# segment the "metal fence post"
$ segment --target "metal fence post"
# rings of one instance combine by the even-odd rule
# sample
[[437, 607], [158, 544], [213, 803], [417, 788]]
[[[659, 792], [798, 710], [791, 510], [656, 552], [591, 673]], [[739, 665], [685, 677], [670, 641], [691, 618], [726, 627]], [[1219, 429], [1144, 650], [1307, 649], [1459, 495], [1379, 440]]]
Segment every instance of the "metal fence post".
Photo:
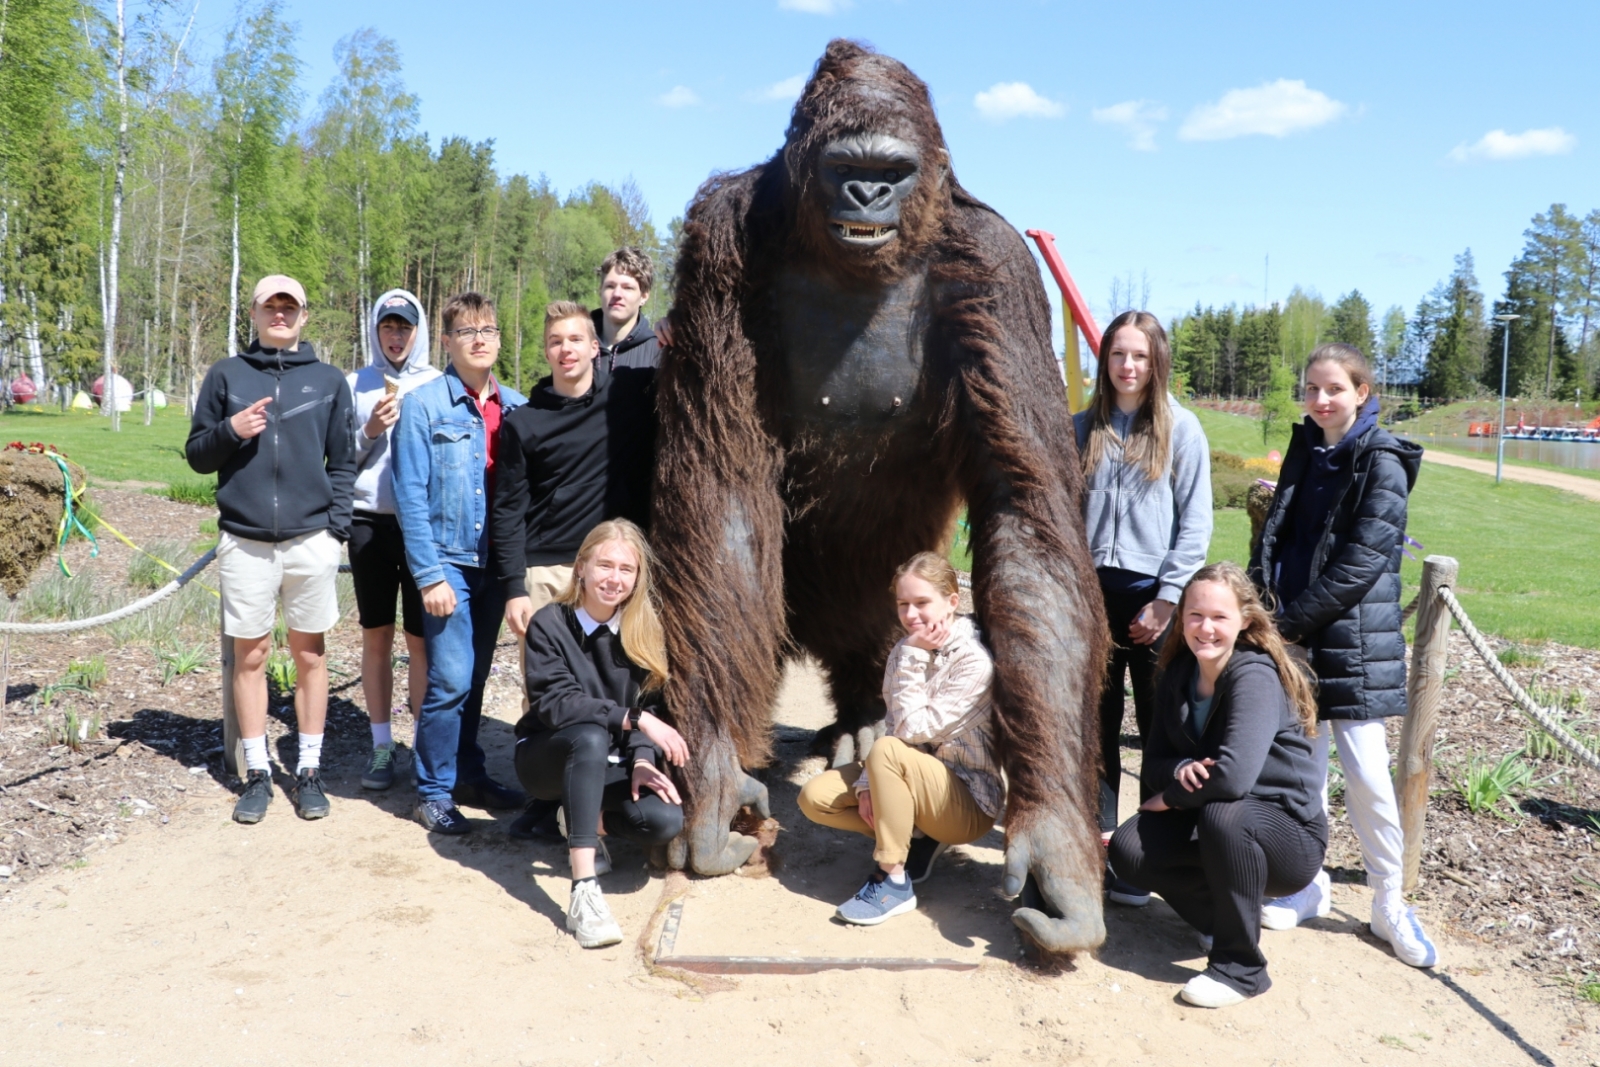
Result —
[[223, 760], [225, 769], [230, 773], [240, 777], [244, 775], [245, 763], [234, 697], [234, 676], [235, 660], [233, 639], [222, 629], [220, 639], [221, 686], [223, 722]]
[[1455, 586], [1460, 566], [1456, 558], [1430, 555], [1424, 560], [1408, 684], [1408, 712], [1403, 723], [1399, 758], [1395, 771], [1397, 796], [1404, 839], [1403, 864], [1403, 888], [1408, 892], [1415, 888], [1419, 875], [1435, 740], [1438, 726], [1447, 655], [1447, 642], [1452, 616], [1438, 594], [1441, 588]]

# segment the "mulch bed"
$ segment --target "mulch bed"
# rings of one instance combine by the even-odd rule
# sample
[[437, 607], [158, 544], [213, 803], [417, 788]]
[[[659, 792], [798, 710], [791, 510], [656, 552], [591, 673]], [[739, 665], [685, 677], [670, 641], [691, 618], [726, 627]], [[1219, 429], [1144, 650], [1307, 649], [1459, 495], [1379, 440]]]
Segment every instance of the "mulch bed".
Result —
[[[222, 768], [219, 677], [214, 657], [203, 671], [162, 683], [161, 661], [151, 648], [118, 646], [102, 629], [71, 634], [13, 639], [10, 683], [0, 725], [0, 901], [10, 886], [49, 875], [124, 837], [180, 818], [199, 795], [217, 797], [238, 785]], [[1453, 934], [1507, 951], [1517, 965], [1554, 980], [1600, 972], [1600, 777], [1575, 764], [1537, 759], [1535, 784], [1493, 815], [1470, 813], [1456, 787], [1475, 755], [1493, 761], [1525, 746], [1528, 724], [1459, 633], [1452, 633], [1434, 782], [1418, 897], [1432, 921], [1446, 923]], [[359, 688], [359, 634], [351, 609], [327, 639], [333, 680], [324, 764], [340, 774], [358, 771], [371, 747]], [[138, 544], [199, 536], [200, 523], [215, 513], [141, 493], [97, 488], [94, 497], [107, 518]], [[1556, 694], [1578, 692], [1600, 706], [1600, 652], [1547, 644], [1530, 651], [1539, 661], [1512, 668], [1522, 684]], [[109, 676], [91, 695], [75, 694], [78, 715], [104, 723], [104, 735], [71, 747], [59, 741], [64, 704], [40, 705], [39, 690], [62, 677], [70, 663], [103, 654]], [[80, 579], [136, 597], [125, 578], [134, 553], [111, 538], [102, 538], [100, 559], [91, 560], [83, 543], [70, 546], [67, 559]], [[1358, 846], [1337, 798], [1327, 865], [1338, 881], [1365, 881]], [[274, 698], [268, 740], [280, 763], [293, 766], [293, 708]], [[493, 687], [515, 685], [514, 646], [503, 639]], [[397, 738], [411, 737], [411, 716], [401, 711], [394, 720]], [[1390, 751], [1399, 751], [1399, 720], [1390, 721]], [[1598, 727], [1573, 712], [1579, 730], [1594, 734]]]

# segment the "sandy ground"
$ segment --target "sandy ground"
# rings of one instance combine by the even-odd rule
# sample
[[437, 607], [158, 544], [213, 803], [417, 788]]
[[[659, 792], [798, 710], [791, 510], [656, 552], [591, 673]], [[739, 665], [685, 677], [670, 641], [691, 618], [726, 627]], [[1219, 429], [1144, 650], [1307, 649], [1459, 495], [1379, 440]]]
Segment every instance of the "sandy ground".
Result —
[[[209, 778], [196, 778], [169, 825], [153, 826], [74, 869], [15, 888], [0, 905], [0, 1065], [184, 1064], [866, 1064], [1023, 1063], [1296, 1065], [1369, 1063], [1600, 1064], [1600, 1020], [1562, 989], [1540, 982], [1485, 945], [1444, 940], [1444, 966], [1427, 973], [1404, 966], [1366, 932], [1367, 891], [1336, 884], [1334, 914], [1291, 932], [1266, 934], [1275, 986], [1268, 994], [1224, 1012], [1196, 1010], [1176, 1000], [1177, 987], [1203, 964], [1187, 927], [1159, 900], [1143, 911], [1109, 908], [1107, 946], [1051, 972], [1021, 963], [1007, 903], [998, 896], [1000, 836], [949, 852], [921, 893], [921, 910], [873, 930], [846, 928], [829, 920], [833, 906], [853, 892], [869, 861], [867, 840], [806, 825], [793, 806], [798, 783], [821, 767], [803, 756], [808, 731], [831, 717], [815, 674], [792, 669], [780, 704], [780, 758], [771, 780], [782, 862], [771, 877], [702, 880], [650, 875], [639, 852], [621, 845], [603, 887], [629, 939], [611, 949], [583, 952], [563, 929], [567, 887], [564, 854], [551, 846], [513, 845], [483, 814], [469, 839], [433, 838], [408, 819], [409, 789], [363, 796], [355, 765], [329, 767], [335, 810], [327, 821], [300, 823], [280, 793], [263, 824], [245, 828], [228, 821], [233, 794]], [[662, 917], [673, 898], [683, 902], [676, 955], [923, 957], [977, 963], [974, 970], [832, 971], [801, 975], [691, 976], [652, 966]], [[497, 676], [483, 733], [493, 769], [507, 779], [515, 693]]]
[[[1553, 470], [1507, 463], [1503, 467], [1503, 476], [1510, 480], [1542, 485], [1570, 491], [1588, 499], [1600, 501], [1600, 480]], [[1424, 453], [1424, 460], [1493, 476], [1496, 465], [1494, 461], [1463, 456], [1428, 448]]]

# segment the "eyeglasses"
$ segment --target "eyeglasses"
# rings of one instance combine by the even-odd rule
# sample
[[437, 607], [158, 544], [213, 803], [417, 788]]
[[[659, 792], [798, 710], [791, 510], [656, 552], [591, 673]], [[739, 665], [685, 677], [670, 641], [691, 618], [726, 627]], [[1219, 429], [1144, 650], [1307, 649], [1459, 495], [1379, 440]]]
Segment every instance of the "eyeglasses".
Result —
[[452, 331], [455, 337], [461, 340], [466, 341], [481, 337], [485, 340], [493, 340], [499, 337], [501, 333], [500, 329], [492, 326], [476, 328], [469, 327], [456, 329]]

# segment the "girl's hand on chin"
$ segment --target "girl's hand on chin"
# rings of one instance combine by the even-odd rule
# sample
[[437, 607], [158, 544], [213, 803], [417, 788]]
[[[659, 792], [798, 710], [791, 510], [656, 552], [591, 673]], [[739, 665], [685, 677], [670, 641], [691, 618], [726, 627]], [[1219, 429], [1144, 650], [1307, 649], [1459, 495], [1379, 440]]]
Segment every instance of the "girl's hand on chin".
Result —
[[907, 642], [915, 647], [928, 651], [937, 651], [949, 638], [953, 616], [946, 616], [911, 633]]

